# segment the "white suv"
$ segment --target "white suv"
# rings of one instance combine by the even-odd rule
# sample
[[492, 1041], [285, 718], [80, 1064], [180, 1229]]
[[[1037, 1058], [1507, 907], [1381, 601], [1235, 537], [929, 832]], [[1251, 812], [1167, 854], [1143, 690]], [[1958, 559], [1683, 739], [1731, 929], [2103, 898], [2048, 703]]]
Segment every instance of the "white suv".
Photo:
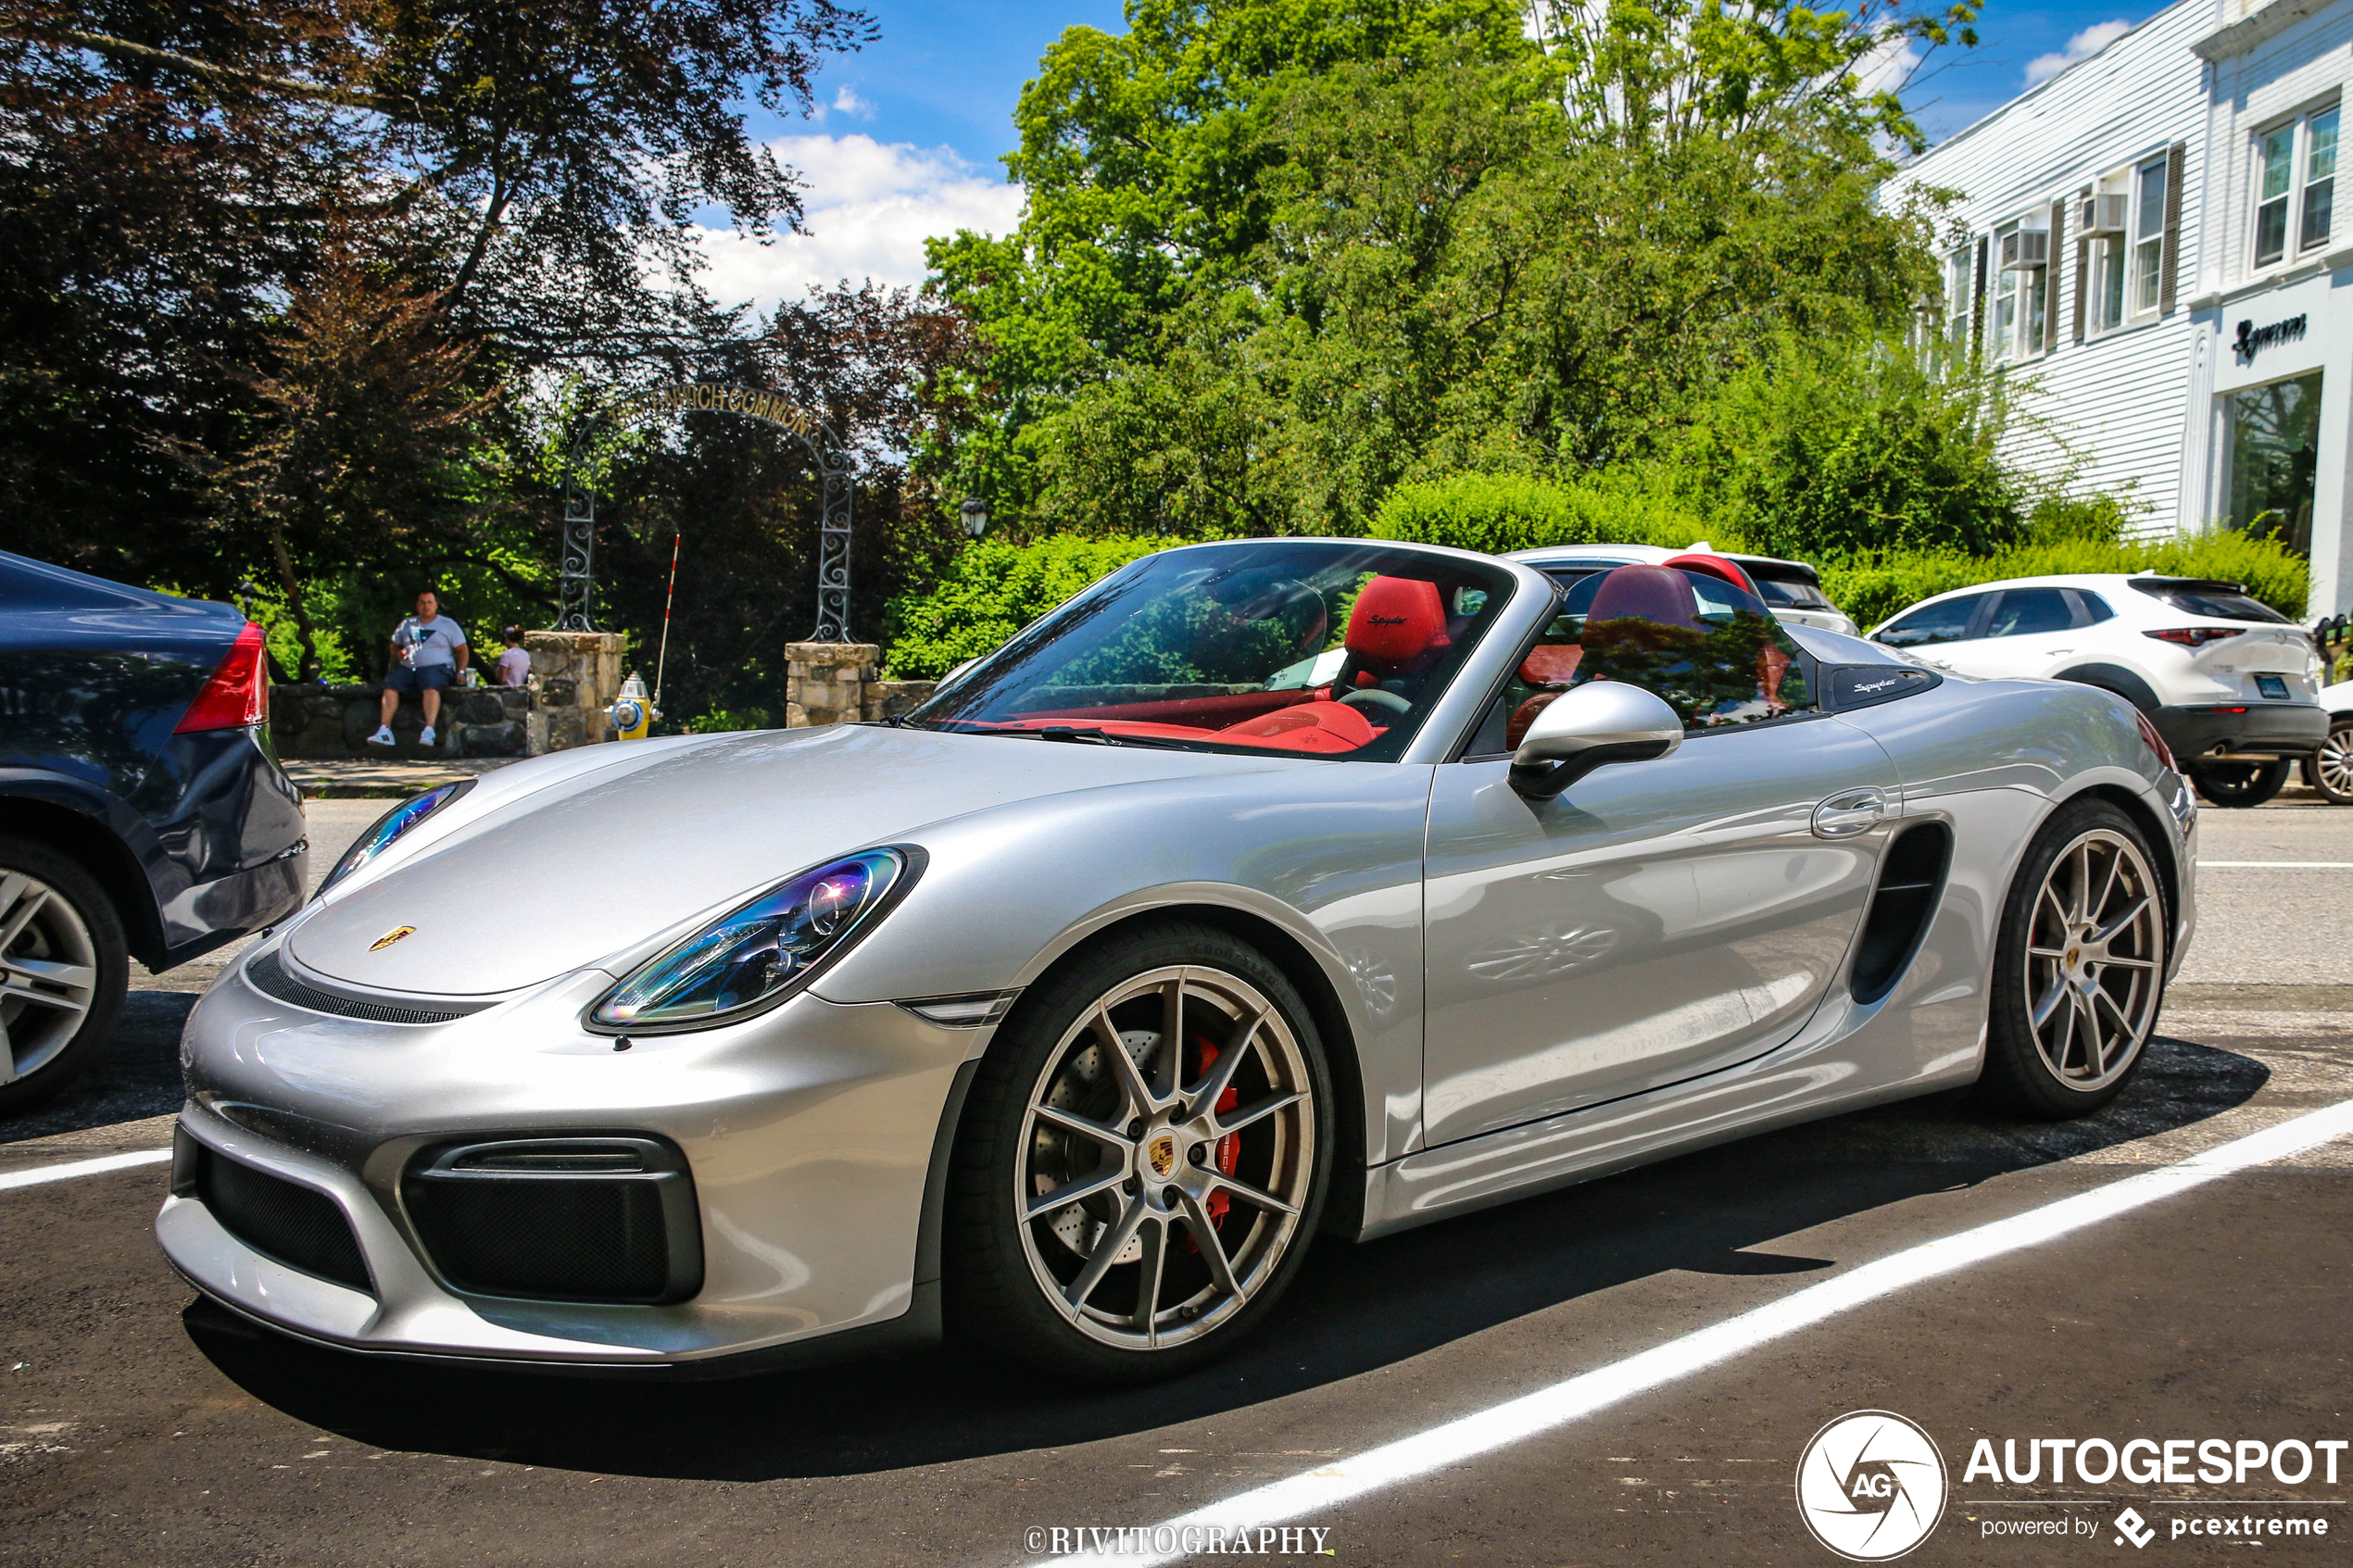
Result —
[[1859, 629], [1823, 594], [1816, 568], [1804, 562], [1714, 551], [1709, 542], [1700, 541], [1681, 551], [1649, 546], [1600, 544], [1545, 546], [1507, 553], [1505, 558], [1530, 565], [1567, 585], [1580, 577], [1630, 564], [1660, 564], [1686, 554], [1718, 555], [1739, 566], [1754, 583], [1761, 598], [1778, 620], [1856, 636]]
[[2322, 669], [2311, 633], [2246, 594], [2244, 585], [2199, 579], [2088, 574], [2019, 579], [1982, 584], [1929, 598], [1873, 629], [1869, 637], [1942, 669], [1982, 678], [2056, 678], [2099, 686], [2124, 697], [2146, 715], [2186, 769], [2200, 795], [2217, 806], [2253, 806], [2276, 795], [2295, 760], [2312, 758], [2329, 731], [2328, 717], [2317, 699]]

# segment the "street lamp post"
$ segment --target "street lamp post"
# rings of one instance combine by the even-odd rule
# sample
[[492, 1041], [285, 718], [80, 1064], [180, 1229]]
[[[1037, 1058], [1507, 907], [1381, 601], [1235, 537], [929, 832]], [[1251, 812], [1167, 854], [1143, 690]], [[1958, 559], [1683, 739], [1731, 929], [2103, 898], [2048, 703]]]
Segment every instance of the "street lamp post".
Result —
[[977, 497], [967, 497], [960, 505], [960, 517], [965, 532], [970, 539], [977, 542], [985, 533], [990, 521], [987, 502]]

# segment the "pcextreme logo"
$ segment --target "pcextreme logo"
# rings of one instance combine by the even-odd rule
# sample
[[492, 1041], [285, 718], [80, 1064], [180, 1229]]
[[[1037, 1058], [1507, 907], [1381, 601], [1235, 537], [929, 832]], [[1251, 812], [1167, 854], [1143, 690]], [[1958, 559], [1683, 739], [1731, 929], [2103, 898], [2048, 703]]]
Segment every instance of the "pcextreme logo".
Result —
[[1801, 1516], [1815, 1537], [1832, 1552], [1850, 1561], [1874, 1562], [1895, 1559], [1913, 1549], [1933, 1531], [1946, 1504], [1948, 1484], [1944, 1461], [1935, 1444], [1919, 1426], [1901, 1415], [1882, 1411], [1861, 1411], [1840, 1417], [1822, 1427], [1806, 1446], [1796, 1472], [1796, 1496]]

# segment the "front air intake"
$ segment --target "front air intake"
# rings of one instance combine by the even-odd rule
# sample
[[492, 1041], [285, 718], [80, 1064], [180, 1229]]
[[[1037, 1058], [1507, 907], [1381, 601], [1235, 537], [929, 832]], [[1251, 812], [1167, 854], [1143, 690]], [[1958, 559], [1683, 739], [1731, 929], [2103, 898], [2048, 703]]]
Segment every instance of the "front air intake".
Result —
[[665, 1141], [635, 1134], [606, 1136], [504, 1140], [447, 1146], [421, 1154], [402, 1180], [403, 1201], [432, 1264], [455, 1289], [472, 1294], [534, 1299], [648, 1305], [684, 1301], [700, 1290], [703, 1268], [697, 1199], [685, 1157]]
[[357, 1239], [341, 1207], [325, 1194], [227, 1157], [191, 1137], [184, 1130], [175, 1130], [173, 1190], [199, 1200], [225, 1230], [252, 1248], [283, 1264], [356, 1290], [372, 1294], [372, 1282]]
[[1944, 885], [1952, 838], [1947, 825], [1932, 822], [1916, 824], [1903, 831], [1891, 844], [1864, 923], [1852, 972], [1852, 993], [1857, 1003], [1873, 1004], [1888, 995], [1909, 965], [1926, 934]]

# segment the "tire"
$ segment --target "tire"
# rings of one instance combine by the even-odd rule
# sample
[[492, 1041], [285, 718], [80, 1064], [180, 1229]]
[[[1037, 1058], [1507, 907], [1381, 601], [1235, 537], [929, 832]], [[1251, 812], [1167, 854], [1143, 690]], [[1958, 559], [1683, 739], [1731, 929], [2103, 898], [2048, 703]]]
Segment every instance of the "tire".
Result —
[[127, 994], [129, 957], [120, 918], [101, 886], [79, 863], [34, 841], [0, 834], [0, 963], [8, 993], [0, 998], [0, 1116], [21, 1111], [51, 1098], [83, 1070], [113, 1031]]
[[1991, 994], [1985, 1064], [1980, 1086], [1983, 1098], [2009, 1111], [2047, 1118], [2084, 1116], [2111, 1101], [2137, 1073], [2161, 1004], [2171, 921], [2147, 841], [2133, 820], [2113, 805], [2090, 800], [2061, 809], [2030, 845], [2005, 900]]
[[2353, 717], [2333, 717], [2330, 730], [2316, 755], [2301, 763], [2305, 783], [2329, 803], [2339, 805], [2353, 805]]
[[2222, 808], [2253, 808], [2271, 800], [2284, 784], [2290, 771], [2290, 762], [2284, 758], [2268, 763], [2209, 763], [2192, 766], [2191, 776], [2197, 794], [2210, 804]]
[[[1333, 1097], [1319, 1037], [1302, 997], [1274, 963], [1230, 934], [1201, 922], [1170, 920], [1122, 933], [1029, 988], [991, 1045], [973, 1085], [958, 1137], [942, 1237], [947, 1327], [954, 1338], [989, 1355], [1012, 1354], [1062, 1379], [1094, 1385], [1126, 1384], [1179, 1374], [1223, 1353], [1263, 1322], [1302, 1263], [1329, 1181]], [[1171, 997], [1180, 1010], [1181, 1083], [1172, 1083], [1162, 1047]]]

